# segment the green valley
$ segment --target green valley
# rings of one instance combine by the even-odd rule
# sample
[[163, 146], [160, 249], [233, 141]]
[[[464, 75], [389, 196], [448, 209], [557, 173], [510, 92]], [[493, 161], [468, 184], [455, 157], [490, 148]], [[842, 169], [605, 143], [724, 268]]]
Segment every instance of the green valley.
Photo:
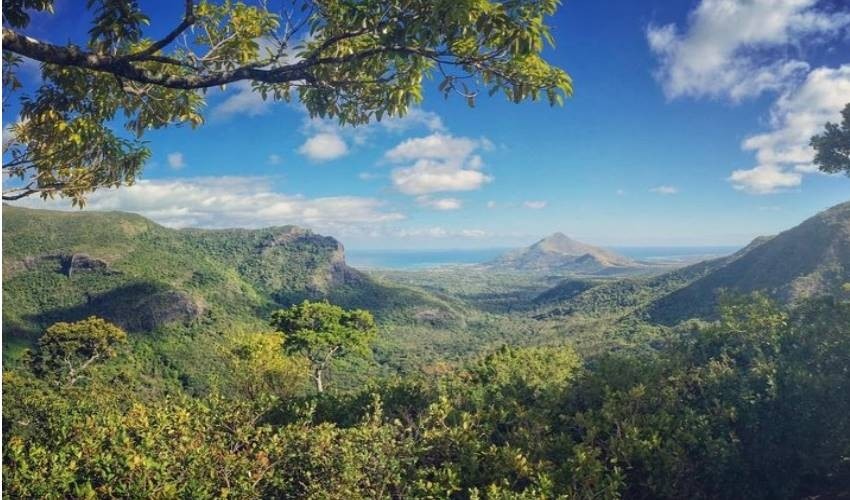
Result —
[[[744, 487], [751, 498], [795, 497], [802, 494], [843, 491], [847, 469], [839, 457], [848, 451], [846, 420], [817, 437], [805, 432], [828, 412], [847, 411], [845, 358], [850, 322], [846, 272], [850, 203], [829, 210], [778, 236], [760, 239], [733, 255], [645, 276], [592, 276], [494, 269], [488, 266], [449, 266], [417, 271], [357, 270], [347, 266], [340, 242], [293, 226], [255, 230], [174, 230], [129, 213], [55, 212], [3, 206], [3, 316], [5, 427], [12, 437], [6, 443], [4, 486], [21, 496], [132, 494], [205, 496], [234, 491], [245, 497], [436, 497], [486, 498], [726, 496]], [[283, 335], [270, 322], [272, 312], [306, 300], [321, 301], [374, 312], [378, 334], [364, 353], [329, 360], [325, 394], [310, 388], [306, 357], [283, 351]], [[92, 315], [103, 318], [128, 332], [126, 344], [114, 346], [115, 357], [88, 367], [83, 356], [72, 384], [44, 367], [46, 329], [56, 324], [70, 330]], [[796, 448], [812, 454], [793, 458], [807, 465], [765, 490], [757, 481]], [[775, 261], [803, 249], [813, 256], [808, 265], [790, 268]], [[803, 380], [798, 367], [812, 361], [820, 367]], [[213, 481], [202, 477], [216, 466], [231, 471]], [[776, 448], [769, 456], [754, 451], [766, 441]], [[796, 414], [799, 404], [813, 404], [814, 414]], [[126, 433], [126, 445], [107, 438], [113, 432]], [[56, 441], [59, 432], [77, 436], [65, 445]], [[298, 474], [318, 474], [319, 481], [298, 481]], [[167, 447], [174, 438], [196, 449]], [[360, 460], [380, 460], [372, 469], [357, 465]], [[713, 293], [695, 300], [693, 294], [710, 286]], [[61, 474], [68, 456], [75, 456], [73, 468]], [[717, 463], [697, 476], [687, 471]], [[717, 299], [717, 307], [689, 309]], [[783, 445], [764, 433], [782, 433]], [[748, 273], [734, 270], [744, 262]]]

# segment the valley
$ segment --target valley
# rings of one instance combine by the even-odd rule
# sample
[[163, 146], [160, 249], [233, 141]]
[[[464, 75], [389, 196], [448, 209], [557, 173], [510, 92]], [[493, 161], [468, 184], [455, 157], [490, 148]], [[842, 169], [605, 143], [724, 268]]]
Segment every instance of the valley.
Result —
[[[432, 371], [435, 365], [456, 364], [501, 346], [574, 345], [583, 354], [598, 354], [613, 348], [645, 348], [680, 322], [690, 318], [712, 319], [718, 294], [760, 291], [788, 304], [816, 294], [841, 293], [841, 286], [850, 279], [842, 263], [850, 260], [850, 203], [833, 208], [774, 238], [761, 238], [733, 254], [697, 262], [636, 260], [555, 234], [525, 249], [512, 250], [488, 262], [412, 270], [372, 269], [361, 271], [348, 266], [341, 242], [294, 226], [256, 230], [171, 230], [136, 215], [117, 213], [72, 213], [4, 207], [4, 358], [13, 363], [47, 326], [58, 321], [75, 321], [94, 314], [115, 322], [158, 351], [164, 344], [183, 352], [185, 335], [206, 335], [218, 331], [269, 331], [267, 316], [274, 310], [309, 298], [373, 311], [381, 331], [374, 355], [378, 362], [364, 371], [370, 376]], [[801, 264], [791, 268], [784, 263], [792, 258]], [[361, 373], [342, 375], [359, 381]]]
[[[399, 491], [398, 497], [447, 497], [442, 491], [464, 492], [459, 498], [474, 498], [478, 487], [486, 487], [492, 498], [523, 492], [546, 498], [635, 489], [637, 496], [680, 497], [681, 488], [749, 488], [752, 498], [774, 498], [777, 490], [758, 487], [757, 476], [774, 471], [773, 459], [728, 436], [739, 436], [747, 443], [777, 431], [797, 445], [778, 449], [783, 461], [798, 449], [818, 450], [817, 475], [789, 474], [773, 483], [796, 492], [845, 491], [842, 466], [836, 458], [845, 450], [848, 402], [839, 389], [846, 379], [846, 328], [850, 323], [850, 202], [827, 210], [776, 236], [760, 238], [732, 254], [701, 260], [641, 261], [582, 244], [559, 234], [485, 262], [411, 269], [353, 269], [339, 240], [294, 226], [250, 230], [169, 229], [137, 215], [115, 212], [59, 212], [3, 206], [3, 327], [4, 425], [14, 430], [5, 459], [4, 483], [27, 495], [42, 496], [51, 488], [94, 488], [123, 495], [150, 489], [149, 474], [176, 491], [230, 491], [236, 484], [245, 497], [348, 497], [385, 498], [383, 487]], [[324, 366], [318, 394], [312, 381], [317, 357], [283, 352], [289, 335], [316, 335], [312, 329], [279, 331], [271, 319], [312, 305], [334, 309], [338, 305], [375, 322], [374, 339], [356, 355], [345, 355]], [[47, 339], [81, 328], [96, 332], [102, 317], [127, 344], [106, 357], [69, 337], [73, 350], [52, 362]], [[719, 452], [730, 458], [731, 467], [693, 478], [689, 466], [714, 460]], [[711, 439], [721, 451], [683, 448], [683, 442]], [[806, 431], [825, 418], [834, 423], [823, 439]], [[835, 402], [801, 412], [798, 406], [811, 397]], [[65, 454], [80, 457], [83, 468], [68, 476]], [[641, 463], [642, 450], [665, 458], [667, 464]], [[744, 416], [731, 419], [715, 409], [716, 400]], [[210, 479], [209, 470], [225, 465], [241, 469]], [[68, 355], [97, 354], [76, 369]], [[629, 435], [608, 434], [623, 422], [633, 422]], [[324, 481], [297, 482], [298, 474], [327, 475]], [[580, 460], [590, 461], [596, 473], [573, 467]], [[77, 373], [97, 358], [102, 366]], [[618, 460], [633, 461], [629, 470], [619, 468]], [[742, 467], [754, 471], [736, 480]], [[377, 456], [381, 465], [362, 467]], [[783, 380], [774, 390], [771, 376]], [[504, 477], [524, 478], [512, 485]], [[462, 479], [450, 479], [456, 467]]]

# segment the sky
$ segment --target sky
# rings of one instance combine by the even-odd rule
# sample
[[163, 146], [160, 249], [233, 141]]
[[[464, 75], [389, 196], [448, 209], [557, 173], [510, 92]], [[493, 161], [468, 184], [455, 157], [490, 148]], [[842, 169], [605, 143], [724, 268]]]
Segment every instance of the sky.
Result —
[[[349, 129], [309, 117], [299, 104], [263, 101], [243, 83], [207, 95], [206, 124], [196, 129], [174, 127], [145, 134], [153, 155], [135, 186], [95, 192], [85, 209], [134, 211], [171, 227], [257, 227], [296, 224], [339, 238], [348, 248], [480, 248], [524, 245], [558, 230], [587, 243], [612, 246], [743, 245], [757, 236], [776, 233], [850, 197], [850, 178], [816, 173], [807, 140], [828, 121], [839, 122], [841, 109], [850, 99], [850, 4], [843, 0], [609, 0], [567, 0], [549, 21], [557, 45], [544, 53], [548, 61], [565, 69], [573, 79], [576, 93], [561, 108], [539, 103], [512, 104], [499, 97], [481, 98], [472, 110], [457, 96], [444, 99], [437, 90], [438, 80], [426, 81], [425, 101], [406, 117]], [[85, 17], [75, 11], [83, 3], [59, 0], [55, 16], [37, 16], [27, 33], [60, 41], [85, 32]], [[142, 2], [155, 9], [152, 20], [167, 29], [179, 19], [178, 2]], [[18, 204], [32, 207], [69, 209], [67, 202], [29, 198]], [[21, 72], [29, 85], [38, 82], [32, 65]], [[14, 103], [3, 114], [4, 126], [16, 119]]]

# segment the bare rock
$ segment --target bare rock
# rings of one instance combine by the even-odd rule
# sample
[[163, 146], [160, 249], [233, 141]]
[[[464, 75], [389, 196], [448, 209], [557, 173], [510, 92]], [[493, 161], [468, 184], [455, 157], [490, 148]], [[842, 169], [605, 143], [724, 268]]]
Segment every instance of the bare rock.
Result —
[[108, 263], [101, 259], [95, 258], [83, 253], [73, 253], [75, 254], [61, 256], [63, 272], [66, 276], [70, 277], [75, 273], [82, 272], [105, 271], [109, 269]]
[[128, 318], [129, 327], [140, 330], [149, 331], [168, 324], [177, 323], [188, 324], [199, 318], [204, 313], [204, 307], [189, 294], [181, 291], [171, 290], [157, 293], [141, 299], [135, 306], [133, 318]]

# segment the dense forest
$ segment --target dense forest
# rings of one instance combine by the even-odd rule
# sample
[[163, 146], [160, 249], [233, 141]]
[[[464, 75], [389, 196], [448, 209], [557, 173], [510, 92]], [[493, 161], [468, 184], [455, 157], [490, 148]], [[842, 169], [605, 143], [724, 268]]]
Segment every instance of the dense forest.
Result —
[[[56, 326], [46, 332], [25, 368], [4, 374], [4, 492], [13, 497], [108, 497], [447, 498], [794, 498], [836, 495], [850, 488], [850, 433], [847, 356], [850, 351], [850, 301], [839, 298], [813, 299], [786, 310], [760, 295], [725, 300], [714, 323], [685, 325], [653, 353], [612, 352], [585, 359], [569, 347], [501, 348], [439, 376], [410, 375], [321, 394], [306, 392], [307, 374], [302, 358], [284, 356], [277, 334], [254, 335], [219, 360], [229, 370], [205, 395], [149, 393], [138, 388], [131, 373], [146, 364], [145, 353], [119, 346], [75, 379], [56, 359], [76, 358], [93, 348], [78, 344], [55, 347]], [[121, 344], [100, 334], [99, 343]]]
[[[337, 241], [292, 227], [250, 231], [171, 230], [131, 214], [64, 213], [4, 207], [4, 489], [11, 497], [464, 498], [797, 498], [841, 495], [850, 489], [850, 380], [846, 361], [850, 346], [850, 289], [823, 281], [818, 293], [788, 297], [785, 284], [830, 270], [835, 284], [850, 281], [835, 273], [836, 263], [821, 258], [773, 288], [726, 290], [713, 311], [671, 324], [653, 322], [652, 313], [695, 284], [729, 275], [727, 269], [743, 259], [757, 260], [762, 269], [805, 234], [809, 252], [839, 255], [847, 248], [850, 204], [834, 208], [781, 235], [761, 240], [733, 255], [646, 277], [571, 277], [470, 266], [417, 271], [357, 271], [347, 266]], [[810, 236], [829, 230], [820, 246]]]

